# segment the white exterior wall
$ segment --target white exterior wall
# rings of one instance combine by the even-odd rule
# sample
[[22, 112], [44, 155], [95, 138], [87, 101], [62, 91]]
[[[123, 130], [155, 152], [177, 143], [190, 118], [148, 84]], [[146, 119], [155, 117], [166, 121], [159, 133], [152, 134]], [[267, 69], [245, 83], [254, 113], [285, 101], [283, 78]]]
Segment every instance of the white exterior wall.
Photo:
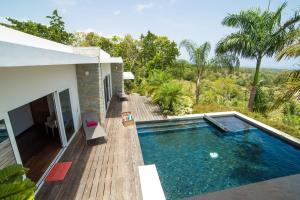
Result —
[[70, 89], [70, 94], [72, 110], [73, 113], [74, 127], [76, 131], [80, 128], [80, 110], [78, 98], [77, 82], [76, 77], [75, 65], [61, 65], [63, 66], [32, 67], [0, 68], [0, 99], [0, 117], [5, 116], [7, 112], [39, 98], [47, 95], [56, 91], [60, 92], [68, 88]]
[[104, 80], [105, 76], [109, 75], [110, 73], [111, 75], [111, 64], [101, 64], [102, 76], [102, 80]]

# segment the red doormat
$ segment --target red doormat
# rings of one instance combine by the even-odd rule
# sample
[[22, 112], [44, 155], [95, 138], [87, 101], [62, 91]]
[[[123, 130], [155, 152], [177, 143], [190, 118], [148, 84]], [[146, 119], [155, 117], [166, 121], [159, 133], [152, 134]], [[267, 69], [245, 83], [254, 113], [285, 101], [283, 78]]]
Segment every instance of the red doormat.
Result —
[[65, 177], [72, 164], [72, 162], [59, 162], [61, 163], [56, 163], [49, 173], [45, 179], [46, 182], [55, 181], [60, 181], [64, 180]]

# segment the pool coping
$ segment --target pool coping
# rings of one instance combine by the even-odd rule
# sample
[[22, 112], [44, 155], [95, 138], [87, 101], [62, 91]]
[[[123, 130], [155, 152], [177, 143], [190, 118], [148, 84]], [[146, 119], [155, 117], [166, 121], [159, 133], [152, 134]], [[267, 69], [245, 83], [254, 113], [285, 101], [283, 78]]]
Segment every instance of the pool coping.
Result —
[[236, 111], [228, 111], [226, 112], [215, 112], [199, 114], [192, 114], [180, 116], [170, 116], [166, 117], [170, 120], [178, 119], [182, 119], [195, 118], [201, 117], [205, 117], [203, 116], [206, 115], [212, 117], [231, 116], [235, 116], [242, 120], [243, 120], [254, 126], [259, 128], [276, 137], [283, 140], [288, 143], [294, 146], [295, 147], [300, 148], [300, 139], [299, 139], [281, 131], [263, 123], [247, 116], [243, 114]]
[[[160, 120], [142, 121], [137, 121], [136, 123], [137, 125], [141, 123], [145, 124], [149, 123], [167, 121], [179, 120], [183, 120], [197, 118], [203, 118], [205, 115], [211, 117], [231, 116], [235, 116], [242, 120], [246, 121], [247, 122], [252, 125], [265, 131], [269, 134], [282, 140], [288, 143], [297, 148], [300, 148], [300, 139], [294, 137], [290, 135], [272, 127], [256, 120], [236, 111], [228, 111], [224, 112], [214, 112], [198, 114], [191, 114], [179, 116], [167, 116], [167, 119]], [[158, 187], [162, 187], [161, 182], [156, 181], [155, 184]], [[152, 196], [147, 196], [146, 198], [142, 192], [143, 199], [151, 199]], [[150, 178], [149, 180], [145, 180], [144, 182], [151, 181]], [[145, 186], [141, 184], [141, 187], [145, 187]], [[161, 195], [164, 195], [163, 190]], [[144, 165], [142, 166], [146, 166], [148, 165]], [[154, 165], [156, 164], [151, 164]], [[219, 190], [222, 191], [224, 190]]]

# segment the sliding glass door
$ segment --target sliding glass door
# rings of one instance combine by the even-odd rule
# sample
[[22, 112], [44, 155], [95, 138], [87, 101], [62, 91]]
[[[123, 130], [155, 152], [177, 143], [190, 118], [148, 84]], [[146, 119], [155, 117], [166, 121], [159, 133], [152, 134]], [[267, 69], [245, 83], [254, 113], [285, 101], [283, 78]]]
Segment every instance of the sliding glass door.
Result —
[[107, 75], [104, 79], [104, 86], [105, 102], [105, 106], [106, 110], [108, 109], [108, 105], [111, 98], [111, 86], [110, 75]]
[[64, 127], [66, 135], [68, 142], [73, 135], [75, 130], [74, 127], [72, 111], [70, 95], [69, 89], [67, 89], [59, 93], [60, 102], [62, 114]]

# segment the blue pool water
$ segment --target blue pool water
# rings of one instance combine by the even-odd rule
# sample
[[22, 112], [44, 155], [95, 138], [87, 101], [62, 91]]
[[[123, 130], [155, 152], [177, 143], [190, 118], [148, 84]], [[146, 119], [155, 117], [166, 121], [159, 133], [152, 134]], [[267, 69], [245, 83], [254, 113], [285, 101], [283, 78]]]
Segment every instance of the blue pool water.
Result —
[[167, 199], [178, 199], [239, 186], [247, 184], [279, 177], [300, 173], [300, 150], [262, 131], [235, 117], [219, 117], [215, 119], [230, 129], [230, 132], [224, 133], [202, 119], [194, 119], [175, 121], [169, 121], [150, 123], [138, 123], [137, 128], [144, 161], [145, 165], [150, 164], [155, 164]]

